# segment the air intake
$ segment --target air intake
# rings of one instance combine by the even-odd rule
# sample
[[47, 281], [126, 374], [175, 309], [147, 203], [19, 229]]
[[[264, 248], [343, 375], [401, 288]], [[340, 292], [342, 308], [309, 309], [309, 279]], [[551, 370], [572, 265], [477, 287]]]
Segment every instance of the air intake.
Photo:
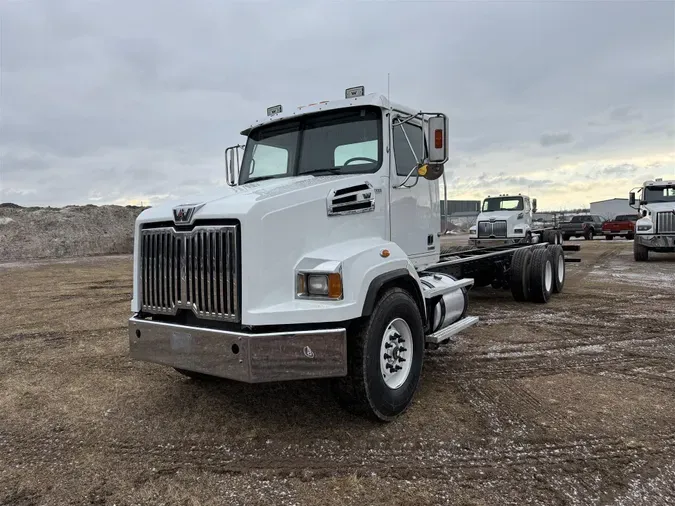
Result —
[[327, 201], [327, 212], [328, 216], [352, 214], [374, 211], [375, 205], [374, 193], [372, 185], [368, 182], [361, 184], [349, 187], [332, 190], [329, 194]]

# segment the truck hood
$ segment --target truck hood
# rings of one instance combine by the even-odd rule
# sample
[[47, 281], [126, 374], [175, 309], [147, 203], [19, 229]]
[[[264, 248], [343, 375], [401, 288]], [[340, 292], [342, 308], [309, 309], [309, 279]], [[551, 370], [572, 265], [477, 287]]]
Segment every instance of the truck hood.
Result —
[[654, 213], [671, 211], [675, 211], [675, 202], [664, 202], [660, 203], [649, 203], [642, 206], [647, 209], [649, 212]]
[[477, 219], [477, 221], [490, 221], [490, 220], [494, 219], [495, 221], [513, 221], [518, 219], [517, 217], [522, 212], [524, 217], [524, 212], [521, 211], [521, 212], [484, 212], [484, 213], [480, 213]]
[[277, 196], [294, 193], [311, 187], [328, 186], [337, 181], [353, 178], [364, 179], [364, 175], [359, 176], [351, 175], [318, 176], [309, 176], [272, 179], [264, 181], [248, 183], [235, 187], [225, 186], [215, 191], [204, 192], [185, 197], [165, 201], [159, 205], [144, 210], [138, 217], [138, 223], [169, 220], [173, 219], [173, 209], [178, 206], [197, 205], [202, 206], [195, 213], [194, 219], [220, 218], [224, 214], [232, 218], [244, 216], [257, 202]]

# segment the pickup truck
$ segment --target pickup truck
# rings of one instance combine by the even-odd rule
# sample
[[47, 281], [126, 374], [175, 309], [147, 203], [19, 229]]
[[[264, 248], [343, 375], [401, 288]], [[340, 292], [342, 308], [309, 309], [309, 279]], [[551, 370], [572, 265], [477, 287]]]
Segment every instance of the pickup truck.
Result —
[[595, 215], [574, 215], [569, 222], [561, 223], [559, 227], [565, 241], [572, 237], [583, 237], [587, 240], [591, 240], [595, 235], [602, 235], [602, 226], [605, 220], [601, 216]]
[[607, 240], [612, 240], [616, 237], [624, 237], [629, 240], [634, 239], [635, 228], [635, 224], [638, 218], [636, 214], [634, 215], [618, 215], [612, 220], [606, 221], [602, 226], [602, 232]]

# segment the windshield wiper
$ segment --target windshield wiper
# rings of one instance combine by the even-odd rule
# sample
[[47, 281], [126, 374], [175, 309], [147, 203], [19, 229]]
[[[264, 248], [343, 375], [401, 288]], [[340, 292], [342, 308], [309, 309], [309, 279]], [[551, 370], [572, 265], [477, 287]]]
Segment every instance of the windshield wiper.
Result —
[[311, 170], [303, 172], [298, 175], [318, 174], [322, 173], [337, 174], [341, 174], [340, 169], [341, 168], [337, 168], [333, 167], [334, 168], [324, 168]]
[[261, 181], [276, 178], [279, 176], [272, 175], [267, 175], [269, 176], [264, 176], [254, 177], [249, 179], [242, 183], [240, 184], [245, 184], [247, 183]]

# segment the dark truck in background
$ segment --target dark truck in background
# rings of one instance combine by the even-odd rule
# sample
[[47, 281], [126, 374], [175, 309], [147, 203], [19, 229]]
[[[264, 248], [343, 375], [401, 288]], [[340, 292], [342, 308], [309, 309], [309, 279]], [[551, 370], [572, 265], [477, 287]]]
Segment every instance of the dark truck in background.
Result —
[[616, 237], [624, 237], [628, 240], [634, 239], [635, 229], [635, 225], [638, 218], [637, 214], [632, 214], [628, 215], [618, 215], [612, 220], [606, 221], [602, 226], [602, 232], [607, 240], [612, 240]]
[[603, 235], [602, 226], [605, 221], [601, 216], [588, 214], [590, 215], [576, 215], [571, 218], [570, 221], [561, 223], [559, 227], [565, 241], [573, 237], [583, 237], [587, 240], [591, 240], [595, 235]]

